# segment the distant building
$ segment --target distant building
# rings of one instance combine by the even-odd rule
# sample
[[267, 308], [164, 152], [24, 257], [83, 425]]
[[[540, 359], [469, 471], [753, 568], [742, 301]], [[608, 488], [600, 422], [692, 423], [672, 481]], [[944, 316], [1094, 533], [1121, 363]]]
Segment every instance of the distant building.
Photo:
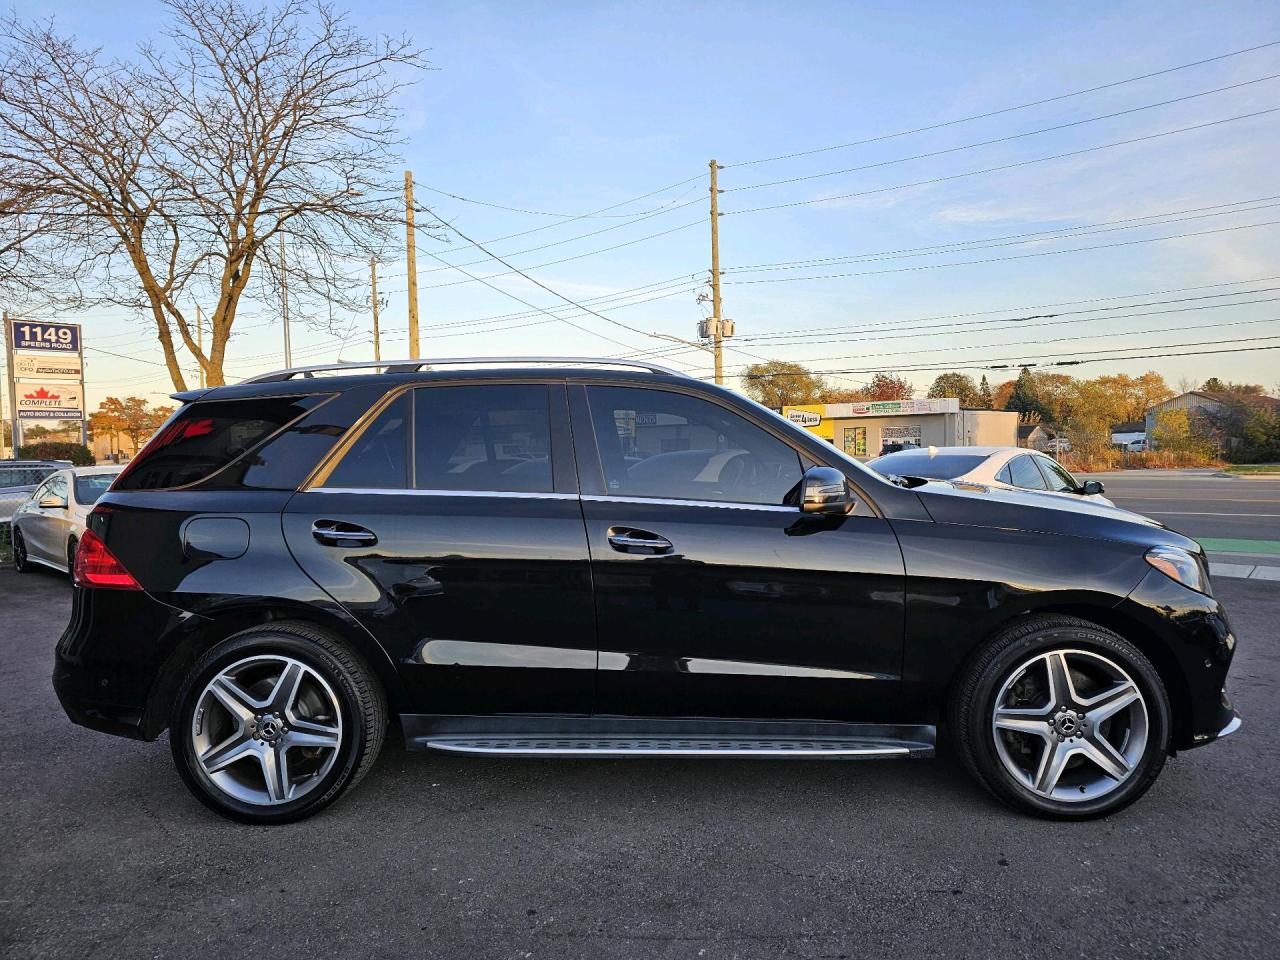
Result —
[[1017, 412], [961, 409], [957, 398], [900, 400], [784, 406], [783, 416], [832, 443], [851, 456], [866, 458], [878, 456], [886, 446], [1014, 446], [1017, 442]]
[[1042, 423], [1035, 424], [1019, 424], [1017, 428], [1017, 446], [1042, 451], [1046, 451], [1050, 442], [1057, 437], [1057, 433], [1050, 425]]
[[[1269, 411], [1280, 417], [1280, 398], [1259, 394], [1224, 393], [1218, 392], [1190, 391], [1153, 405], [1147, 409], [1145, 417], [1146, 434], [1150, 436], [1155, 427], [1159, 415], [1168, 411], [1186, 410], [1190, 418], [1220, 418], [1228, 412], [1233, 404], [1240, 404]], [[1227, 437], [1225, 442], [1228, 446], [1232, 445], [1234, 438]]]

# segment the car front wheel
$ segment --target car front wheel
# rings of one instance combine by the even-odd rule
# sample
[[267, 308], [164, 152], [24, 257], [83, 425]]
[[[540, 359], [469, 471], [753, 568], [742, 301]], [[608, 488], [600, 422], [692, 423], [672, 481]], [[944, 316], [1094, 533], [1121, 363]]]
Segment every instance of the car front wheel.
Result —
[[1073, 616], [1036, 616], [1000, 635], [969, 664], [952, 698], [950, 720], [965, 766], [997, 797], [1018, 809], [1059, 819], [1085, 819], [1114, 813], [1143, 795], [1160, 773], [1169, 747], [1171, 725], [1168, 698], [1157, 671], [1137, 648], [1113, 632]]
[[15, 571], [19, 573], [27, 573], [31, 571], [32, 565], [28, 556], [26, 544], [20, 529], [15, 524], [11, 529], [13, 562]]
[[219, 643], [195, 664], [184, 681], [170, 733], [172, 753], [184, 782], [200, 801], [224, 816], [247, 823], [285, 823], [308, 817], [329, 804], [366, 774], [380, 750], [387, 723], [387, 707], [380, 687], [363, 661], [336, 638], [308, 624], [284, 623], [248, 630]]

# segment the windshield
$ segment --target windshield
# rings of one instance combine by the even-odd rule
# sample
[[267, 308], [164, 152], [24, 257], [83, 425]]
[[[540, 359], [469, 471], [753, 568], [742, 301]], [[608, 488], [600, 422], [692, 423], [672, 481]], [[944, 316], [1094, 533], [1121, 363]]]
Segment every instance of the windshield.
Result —
[[870, 461], [867, 466], [883, 475], [913, 476], [934, 479], [950, 480], [963, 475], [980, 465], [987, 457], [981, 454], [967, 454], [939, 453], [931, 456], [929, 450], [913, 449], [889, 454]]
[[118, 474], [119, 473], [104, 473], [85, 476], [78, 476], [74, 477], [75, 498], [78, 503], [84, 505], [90, 505], [96, 502], [107, 490]]

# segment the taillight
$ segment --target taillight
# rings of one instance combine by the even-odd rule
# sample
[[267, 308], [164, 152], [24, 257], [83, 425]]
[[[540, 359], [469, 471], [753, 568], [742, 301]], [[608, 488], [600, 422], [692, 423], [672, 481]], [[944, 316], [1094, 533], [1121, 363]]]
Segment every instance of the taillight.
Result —
[[100, 537], [90, 529], [86, 529], [76, 548], [73, 578], [75, 584], [80, 587], [91, 588], [129, 590], [142, 590], [141, 586], [136, 580], [110, 551]]

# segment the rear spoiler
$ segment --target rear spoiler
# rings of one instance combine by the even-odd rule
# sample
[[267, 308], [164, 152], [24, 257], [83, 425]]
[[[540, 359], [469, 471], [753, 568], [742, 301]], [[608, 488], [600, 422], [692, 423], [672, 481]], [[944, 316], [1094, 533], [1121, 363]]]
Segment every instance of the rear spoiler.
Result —
[[210, 392], [212, 388], [200, 388], [202, 389], [189, 390], [170, 394], [171, 398], [185, 404], [196, 400]]

